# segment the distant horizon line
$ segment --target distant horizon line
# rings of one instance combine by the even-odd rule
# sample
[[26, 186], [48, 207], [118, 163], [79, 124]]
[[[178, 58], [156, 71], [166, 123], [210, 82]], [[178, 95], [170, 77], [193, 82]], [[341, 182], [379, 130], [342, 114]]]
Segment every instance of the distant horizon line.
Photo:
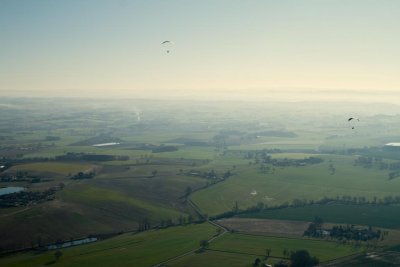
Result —
[[355, 93], [360, 94], [371, 94], [375, 95], [380, 94], [400, 94], [400, 90], [390, 89], [351, 88], [307, 87], [267, 87], [263, 88], [259, 87], [255, 88], [211, 88], [206, 89], [204, 88], [199, 88], [185, 89], [181, 88], [177, 89], [172, 88], [170, 89], [163, 88], [163, 89], [152, 88], [152, 89], [147, 88], [143, 89], [107, 89], [103, 88], [99, 89], [56, 89], [52, 90], [44, 89], [28, 89], [14, 90], [0, 89], [0, 96], [20, 94], [49, 94], [58, 95], [62, 94], [66, 95], [77, 94], [86, 94], [102, 92], [101, 93], [109, 95], [126, 94], [144, 94], [153, 93], [168, 94], [175, 93], [198, 94], [222, 94], [226, 93], [233, 94], [231, 93], [244, 94], [242, 93], [251, 94], [263, 94], [272, 92], [275, 93], [292, 93], [296, 91], [300, 91], [299, 93], [340, 94], [351, 94]]
[[34, 94], [30, 91], [21, 92], [5, 93], [0, 92], [0, 96], [4, 99], [63, 99], [102, 100], [119, 101], [123, 100], [162, 101], [183, 101], [236, 102], [252, 102], [289, 103], [313, 103], [317, 102], [326, 103], [357, 103], [364, 104], [368, 103], [373, 104], [387, 104], [400, 105], [398, 98], [393, 96], [399, 96], [400, 92], [388, 90], [378, 91], [374, 91], [354, 89], [345, 90], [323, 89], [324, 90], [314, 88], [304, 89], [296, 94], [295, 90], [300, 90], [297, 88], [290, 88], [282, 89], [273, 88], [275, 89], [256, 90], [246, 91], [245, 89], [239, 90], [229, 90], [228, 92], [218, 91], [191, 90], [190, 92], [184, 90], [164, 91], [128, 92], [103, 92], [99, 95], [94, 92], [81, 92], [80, 94], [73, 92], [59, 94], [55, 93], [51, 94], [43, 91], [39, 94]]

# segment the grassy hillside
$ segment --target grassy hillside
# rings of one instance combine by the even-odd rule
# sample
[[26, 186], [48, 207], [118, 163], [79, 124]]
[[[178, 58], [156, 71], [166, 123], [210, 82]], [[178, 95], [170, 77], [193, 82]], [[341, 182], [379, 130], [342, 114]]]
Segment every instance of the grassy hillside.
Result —
[[[176, 255], [189, 251], [198, 247], [200, 240], [207, 239], [211, 237], [215, 232], [215, 228], [209, 224], [203, 224], [178, 227], [173, 227], [166, 229], [149, 231], [137, 234], [126, 234], [102, 241], [70, 248], [62, 249], [62, 255], [58, 262], [50, 266], [61, 267], [65, 266], [72, 267], [90, 266], [111, 267], [128, 266], [147, 267], [168, 259]], [[13, 255], [5, 258], [0, 258], [0, 265], [11, 267], [27, 267], [40, 266], [54, 260], [54, 251], [50, 251], [43, 253], [38, 253], [32, 252]]]
[[177, 202], [172, 193], [171, 202], [161, 202], [161, 199], [151, 200], [133, 194], [128, 191], [138, 192], [144, 188], [128, 187], [124, 190], [113, 187], [107, 188], [104, 184], [100, 187], [89, 181], [71, 182], [56, 195], [56, 200], [36, 205], [14, 209], [13, 212], [1, 214], [0, 221], [0, 235], [1, 239], [0, 250], [9, 250], [30, 247], [39, 243], [44, 244], [58, 240], [67, 240], [92, 234], [116, 232], [131, 230], [135, 230], [142, 221], [147, 220], [153, 226], [158, 225], [161, 220], [172, 219], [175, 223], [181, 215], [186, 216], [182, 210], [182, 206], [172, 205], [173, 201]]
[[162, 218], [177, 218], [180, 214], [178, 211], [144, 201], [133, 197], [121, 192], [97, 187], [92, 184], [79, 183], [72, 186], [69, 189], [62, 192], [62, 198], [65, 202], [69, 202], [93, 208], [100, 208], [104, 210], [111, 210], [119, 205], [127, 207], [130, 206], [134, 207], [138, 213], [148, 214], [149, 219], [158, 220]]

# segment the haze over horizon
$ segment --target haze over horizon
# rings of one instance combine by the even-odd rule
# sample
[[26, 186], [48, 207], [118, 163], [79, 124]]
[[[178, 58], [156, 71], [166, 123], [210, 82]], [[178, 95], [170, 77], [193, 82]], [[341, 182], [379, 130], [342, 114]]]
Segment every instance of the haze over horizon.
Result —
[[62, 267], [102, 266], [239, 267], [352, 267], [400, 266], [400, 0], [202, 0], [0, 0], [0, 266], [27, 267], [47, 266]]
[[[283, 99], [301, 100], [310, 98], [331, 100], [340, 99], [393, 102], [400, 84], [398, 67], [400, 38], [398, 34], [400, 1], [324, 1], [310, 0], [301, 2], [293, 1], [203, 1], [199, 3], [183, 1], [43, 1], [16, 1], [0, 0], [0, 13], [1, 46], [0, 55], [0, 96], [11, 96], [138, 97], [174, 97], [190, 95], [215, 95], [241, 98], [245, 95], [255, 99], [274, 96]], [[160, 44], [163, 40], [172, 40], [175, 44], [170, 53], [166, 53]]]

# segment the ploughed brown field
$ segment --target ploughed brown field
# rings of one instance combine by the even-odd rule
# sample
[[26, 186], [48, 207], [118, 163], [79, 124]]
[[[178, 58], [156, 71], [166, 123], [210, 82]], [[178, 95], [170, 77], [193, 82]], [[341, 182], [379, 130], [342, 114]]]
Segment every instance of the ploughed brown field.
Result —
[[218, 223], [232, 230], [243, 232], [258, 233], [262, 233], [276, 235], [283, 235], [302, 236], [304, 232], [307, 228], [309, 224], [309, 222], [296, 221], [276, 220], [263, 219], [243, 218], [230, 218], [226, 219], [218, 220]]

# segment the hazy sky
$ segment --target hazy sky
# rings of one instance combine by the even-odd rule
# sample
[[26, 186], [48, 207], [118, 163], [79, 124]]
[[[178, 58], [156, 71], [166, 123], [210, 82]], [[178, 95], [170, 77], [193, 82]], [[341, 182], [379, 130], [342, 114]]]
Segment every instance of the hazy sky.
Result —
[[[52, 95], [68, 94], [78, 95], [92, 93], [101, 94], [155, 92], [185, 92], [215, 90], [230, 92], [234, 90], [251, 90], [259, 92], [282, 88], [294, 88], [300, 92], [300, 88], [329, 89], [355, 89], [375, 92], [397, 90], [400, 86], [400, 1], [396, 0], [283, 0], [215, 1], [122, 0], [118, 1], [88, 0], [0, 0], [0, 95], [19, 93], [32, 96], [48, 93]], [[163, 40], [171, 40], [176, 44], [168, 55], [160, 44]]]

